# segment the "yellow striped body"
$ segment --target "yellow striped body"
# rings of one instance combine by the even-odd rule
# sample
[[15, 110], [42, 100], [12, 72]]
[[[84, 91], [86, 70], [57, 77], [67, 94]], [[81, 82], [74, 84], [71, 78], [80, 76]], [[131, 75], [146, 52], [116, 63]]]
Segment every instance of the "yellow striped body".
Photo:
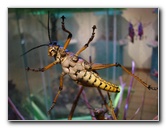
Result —
[[73, 60], [74, 55], [73, 55], [70, 53], [68, 53], [66, 57], [65, 56], [61, 62], [62, 68], [64, 72], [64, 73], [68, 74], [71, 78], [72, 79], [78, 83], [78, 84], [89, 87], [97, 87], [103, 90], [111, 92], [120, 92], [120, 88], [116, 85], [108, 82], [101, 78], [100, 76], [90, 69], [90, 63], [81, 58], [79, 58], [75, 63]]
[[108, 82], [103, 79], [95, 73], [92, 71], [88, 71], [84, 70], [80, 72], [80, 75], [79, 72], [77, 76], [78, 76], [77, 82], [82, 85], [84, 86], [93, 87], [97, 87], [103, 90], [111, 92], [120, 92], [120, 88], [116, 85]]

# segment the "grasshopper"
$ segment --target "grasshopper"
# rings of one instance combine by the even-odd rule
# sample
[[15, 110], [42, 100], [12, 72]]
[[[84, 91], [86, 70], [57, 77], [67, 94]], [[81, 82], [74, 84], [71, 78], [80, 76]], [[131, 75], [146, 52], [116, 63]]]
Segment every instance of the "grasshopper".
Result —
[[[44, 46], [48, 46], [48, 56], [53, 57], [54, 57], [55, 61], [46, 66], [42, 68], [36, 69], [28, 67], [25, 69], [28, 71], [39, 72], [43, 72], [49, 69], [54, 66], [54, 65], [59, 64], [61, 65], [63, 70], [60, 76], [60, 80], [58, 93], [57, 93], [49, 110], [48, 111], [48, 115], [54, 107], [58, 98], [58, 97], [63, 89], [63, 82], [64, 76], [68, 74], [71, 78], [74, 81], [79, 85], [81, 85], [87, 87], [96, 87], [96, 88], [104, 90], [108, 92], [113, 92], [117, 93], [120, 92], [120, 87], [115, 84], [106, 81], [99, 76], [96, 71], [101, 69], [113, 67], [121, 67], [122, 69], [141, 83], [147, 88], [150, 89], [155, 90], [159, 89], [156, 87], [152, 87], [145, 82], [141, 79], [133, 74], [125, 68], [125, 67], [118, 63], [112, 64], [105, 64], [91, 63], [80, 57], [79, 58], [80, 53], [84, 51], [89, 45], [92, 41], [95, 35], [96, 25], [93, 25], [92, 30], [92, 34], [87, 43], [80, 49], [75, 53], [70, 52], [66, 49], [70, 43], [72, 37], [72, 33], [68, 30], [66, 29], [64, 21], [66, 17], [62, 16], [61, 18], [62, 20], [61, 24], [62, 26], [62, 30], [67, 33], [68, 33], [68, 36], [63, 47], [60, 47], [55, 41], [51, 41], [50, 35], [48, 29], [49, 42], [50, 40], [49, 44], [44, 44], [33, 48], [23, 54], [24, 55], [34, 49]], [[48, 25], [49, 27], [49, 23], [48, 21]]]

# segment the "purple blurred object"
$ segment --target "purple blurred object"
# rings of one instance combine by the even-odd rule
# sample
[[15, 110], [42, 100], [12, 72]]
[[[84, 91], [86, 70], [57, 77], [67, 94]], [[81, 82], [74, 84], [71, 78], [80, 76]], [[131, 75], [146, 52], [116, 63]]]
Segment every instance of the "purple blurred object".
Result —
[[[132, 77], [130, 81], [130, 84], [128, 89], [128, 93], [125, 106], [124, 111], [123, 119], [126, 120], [127, 111], [128, 109], [130, 96], [133, 83], [134, 77]], [[135, 68], [135, 63], [136, 62], [132, 61], [132, 74], [134, 74], [135, 70], [134, 72]]]
[[141, 22], [139, 22], [138, 29], [138, 34], [140, 41], [142, 39], [143, 33], [143, 26]]
[[24, 118], [18, 110], [10, 98], [8, 96], [8, 102], [12, 109], [21, 120], [26, 120]]
[[123, 96], [124, 88], [126, 84], [125, 82], [124, 84], [121, 76], [119, 78], [121, 87], [123, 87], [121, 89], [119, 102], [118, 103], [118, 108], [119, 110], [122, 102]]
[[132, 44], [133, 42], [134, 44], [134, 38], [135, 34], [134, 30], [133, 25], [130, 21], [129, 23], [128, 34], [130, 36]]

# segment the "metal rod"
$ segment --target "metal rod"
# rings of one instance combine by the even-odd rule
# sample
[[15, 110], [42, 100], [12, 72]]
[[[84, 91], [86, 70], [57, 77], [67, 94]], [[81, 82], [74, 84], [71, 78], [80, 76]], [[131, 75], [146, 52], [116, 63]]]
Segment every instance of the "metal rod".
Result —
[[[116, 14], [116, 10], [114, 11], [113, 22], [113, 63], [116, 63], [116, 49], [117, 35], [117, 23]], [[113, 81], [115, 84], [116, 76], [116, 67], [113, 67]]]

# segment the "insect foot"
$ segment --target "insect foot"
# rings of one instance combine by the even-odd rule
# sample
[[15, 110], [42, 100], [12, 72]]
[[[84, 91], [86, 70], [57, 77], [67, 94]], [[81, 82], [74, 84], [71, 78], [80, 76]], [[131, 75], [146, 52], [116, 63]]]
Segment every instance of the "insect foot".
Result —
[[116, 67], [121, 67], [121, 64], [120, 64], [116, 62], [115, 65], [116, 63]]
[[44, 72], [44, 68], [39, 68], [39, 71]]
[[62, 22], [64, 22], [64, 20], [66, 17], [64, 15], [60, 18], [62, 18]]
[[32, 69], [28, 67], [26, 67], [25, 70], [29, 71], [40, 72], [44, 72], [44, 68], [34, 69]]
[[150, 84], [147, 88], [150, 90], [158, 90], [158, 87], [151, 87], [151, 86]]
[[51, 110], [54, 108], [55, 104], [54, 101], [52, 105], [50, 108], [47, 113], [49, 116], [51, 114]]
[[96, 25], [95, 24], [92, 28], [94, 33], [95, 28], [96, 29], [97, 29]]

